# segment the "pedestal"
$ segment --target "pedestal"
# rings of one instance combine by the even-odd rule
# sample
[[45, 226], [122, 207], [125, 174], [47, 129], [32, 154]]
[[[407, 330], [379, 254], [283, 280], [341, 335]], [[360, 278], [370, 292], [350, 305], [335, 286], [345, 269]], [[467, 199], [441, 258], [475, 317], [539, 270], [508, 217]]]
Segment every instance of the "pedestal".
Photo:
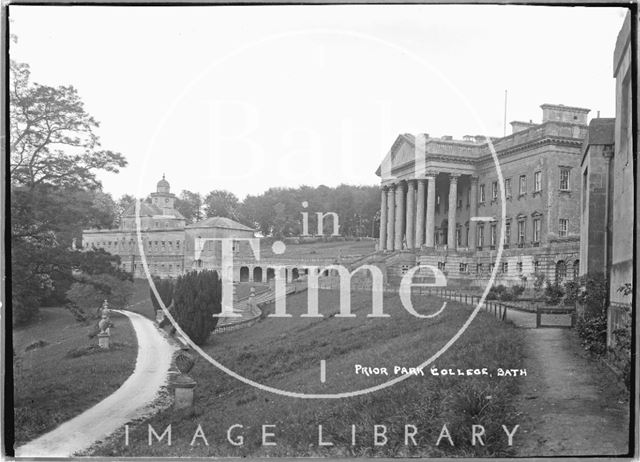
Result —
[[191, 408], [194, 403], [194, 390], [196, 383], [192, 378], [185, 374], [181, 374], [174, 378], [173, 382], [171, 385], [174, 391], [174, 409], [180, 409]]
[[100, 348], [109, 349], [110, 345], [110, 335], [107, 333], [99, 333], [98, 336], [98, 344]]

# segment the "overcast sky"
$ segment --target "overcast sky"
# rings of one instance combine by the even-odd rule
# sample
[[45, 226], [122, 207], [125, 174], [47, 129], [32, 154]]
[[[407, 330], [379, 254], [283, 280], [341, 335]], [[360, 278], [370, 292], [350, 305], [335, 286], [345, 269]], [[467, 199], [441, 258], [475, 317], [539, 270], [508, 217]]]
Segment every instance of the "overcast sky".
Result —
[[30, 64], [34, 82], [51, 85], [72, 84], [77, 88], [89, 112], [101, 123], [99, 133], [104, 148], [122, 152], [130, 163], [120, 174], [100, 174], [105, 190], [117, 197], [127, 192], [141, 197], [152, 191], [164, 172], [177, 195], [183, 188], [204, 193], [214, 189], [229, 189], [241, 198], [277, 186], [359, 184], [378, 184], [375, 170], [399, 133], [428, 133], [432, 136], [503, 135], [504, 93], [508, 90], [507, 119], [540, 122], [543, 102], [590, 108], [591, 116], [614, 117], [615, 91], [612, 69], [614, 43], [627, 11], [619, 8], [407, 5], [385, 6], [169, 7], [10, 6], [11, 32], [18, 36], [18, 43], [10, 45], [11, 58]]

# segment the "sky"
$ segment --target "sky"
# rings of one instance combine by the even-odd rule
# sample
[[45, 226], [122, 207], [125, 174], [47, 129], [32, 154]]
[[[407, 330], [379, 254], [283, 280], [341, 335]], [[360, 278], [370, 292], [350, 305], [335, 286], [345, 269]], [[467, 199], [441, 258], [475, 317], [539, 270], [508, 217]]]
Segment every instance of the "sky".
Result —
[[11, 32], [19, 38], [10, 48], [10, 58], [30, 64], [33, 82], [50, 85], [74, 85], [88, 110], [101, 125], [97, 131], [103, 148], [123, 153], [129, 164], [119, 174], [99, 173], [105, 191], [117, 198], [126, 193], [145, 198], [164, 173], [176, 195], [183, 189], [205, 193], [224, 188], [243, 198], [276, 187], [380, 183], [375, 171], [399, 133], [428, 133], [431, 137], [472, 135], [503, 136], [507, 90], [506, 120], [541, 121], [543, 103], [562, 104], [592, 109], [589, 118], [615, 116], [615, 82], [612, 76], [613, 49], [627, 10], [613, 7], [591, 7], [392, 5], [154, 7], [61, 6], [10, 5]]

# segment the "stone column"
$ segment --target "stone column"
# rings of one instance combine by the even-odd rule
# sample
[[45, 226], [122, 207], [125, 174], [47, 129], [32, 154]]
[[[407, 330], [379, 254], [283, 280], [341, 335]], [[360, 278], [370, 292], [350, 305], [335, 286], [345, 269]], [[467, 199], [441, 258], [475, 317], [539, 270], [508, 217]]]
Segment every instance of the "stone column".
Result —
[[417, 182], [417, 190], [416, 213], [415, 245], [415, 248], [420, 249], [424, 241], [425, 231], [425, 209], [424, 211], [425, 203], [425, 180], [420, 178]]
[[395, 219], [395, 193], [394, 193], [396, 185], [392, 183], [387, 190], [388, 215], [387, 216], [387, 241], [386, 250], [394, 250], [394, 241]]
[[408, 183], [407, 202], [406, 207], [406, 236], [407, 246], [410, 250], [414, 248], [415, 230], [415, 188], [416, 190], [415, 180], [409, 180]]
[[381, 198], [380, 221], [379, 246], [379, 250], [385, 250], [387, 245], [387, 210], [388, 206], [387, 201], [387, 188], [382, 186], [381, 193]]
[[449, 198], [448, 221], [448, 232], [447, 243], [448, 249], [457, 249], [456, 236], [456, 220], [457, 198], [457, 184], [459, 175], [455, 174], [450, 174], [449, 177], [450, 184], [449, 185]]
[[426, 221], [426, 232], [425, 245], [428, 247], [433, 247], [435, 238], [435, 203], [436, 189], [435, 185], [436, 175], [435, 173], [429, 173], [426, 175], [427, 181], [427, 198]]
[[405, 189], [403, 183], [398, 183], [396, 190], [396, 206], [394, 250], [402, 250], [403, 238], [403, 232], [405, 217]]
[[471, 219], [477, 216], [477, 197], [478, 177], [474, 176], [471, 176], [470, 180], [470, 209], [469, 232], [469, 240], [468, 245], [469, 249], [474, 250], [476, 249], [477, 231], [477, 222]]

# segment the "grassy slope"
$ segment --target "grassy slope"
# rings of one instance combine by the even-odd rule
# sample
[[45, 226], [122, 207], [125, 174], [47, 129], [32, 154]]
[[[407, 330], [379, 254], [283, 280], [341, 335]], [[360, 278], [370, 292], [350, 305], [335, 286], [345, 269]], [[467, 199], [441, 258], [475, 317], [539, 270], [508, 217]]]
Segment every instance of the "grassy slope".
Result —
[[[45, 308], [40, 310], [39, 319], [33, 325], [14, 331], [14, 352], [18, 359], [14, 364], [15, 381], [14, 385], [16, 446], [21, 445], [45, 433], [94, 405], [116, 390], [133, 372], [137, 354], [137, 344], [134, 330], [126, 317], [117, 314], [111, 315], [115, 326], [111, 330], [111, 342], [118, 344], [115, 349], [74, 358], [65, 357], [70, 350], [97, 344], [97, 338], [89, 339], [90, 326], [78, 324], [65, 308]], [[26, 347], [40, 341], [47, 342], [44, 346], [25, 351]]]
[[[363, 396], [336, 400], [306, 400], [289, 398], [258, 390], [228, 376], [199, 358], [191, 375], [198, 382], [196, 410], [193, 414], [165, 411], [131, 430], [131, 446], [125, 448], [121, 439], [115, 439], [98, 450], [96, 455], [145, 456], [216, 456], [395, 455], [483, 455], [508, 454], [505, 437], [499, 425], [519, 423], [511, 404], [519, 378], [414, 377], [384, 390]], [[450, 302], [446, 311], [434, 320], [419, 320], [404, 312], [396, 295], [385, 295], [385, 312], [393, 316], [386, 319], [365, 318], [371, 303], [365, 294], [353, 293], [352, 303], [356, 318], [301, 318], [297, 316], [306, 309], [306, 292], [287, 298], [288, 311], [295, 316], [287, 319], [268, 318], [250, 328], [217, 335], [206, 349], [213, 357], [241, 374], [268, 385], [300, 392], [331, 393], [359, 389], [381, 383], [389, 378], [354, 375], [354, 364], [374, 366], [416, 366], [439, 349], [465, 321], [470, 311], [467, 307]], [[459, 367], [518, 368], [521, 363], [522, 332], [481, 312], [461, 339], [435, 363], [440, 367]], [[160, 431], [172, 423], [173, 447], [158, 443], [150, 447], [146, 443], [147, 422]], [[489, 437], [486, 447], [470, 447], [470, 423], [480, 423], [486, 426]], [[338, 293], [321, 291], [320, 312], [327, 314], [338, 312]], [[243, 424], [244, 446], [235, 447], [226, 442], [226, 429], [233, 424]], [[263, 424], [276, 424], [277, 446], [261, 446], [261, 428]], [[371, 442], [374, 424], [388, 425], [388, 445], [375, 447]], [[404, 446], [404, 424], [414, 424], [419, 427], [418, 448]], [[414, 297], [414, 304], [421, 313], [435, 312], [443, 300]], [[452, 450], [447, 444], [434, 446], [443, 423], [448, 424], [456, 445]], [[202, 424], [210, 445], [189, 445], [198, 424]], [[323, 424], [325, 439], [336, 443], [332, 448], [317, 448], [317, 424]], [[319, 379], [320, 359], [327, 360], [327, 381], [323, 385]], [[351, 447], [350, 424], [357, 424], [357, 443]]]

